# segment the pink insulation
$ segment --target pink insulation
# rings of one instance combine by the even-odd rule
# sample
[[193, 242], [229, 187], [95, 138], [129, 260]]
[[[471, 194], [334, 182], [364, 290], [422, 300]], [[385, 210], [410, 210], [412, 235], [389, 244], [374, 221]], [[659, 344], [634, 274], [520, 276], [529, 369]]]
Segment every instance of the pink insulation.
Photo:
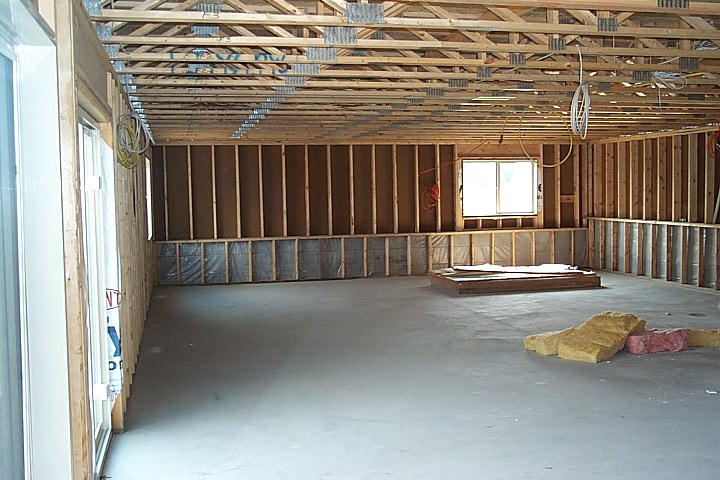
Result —
[[681, 328], [665, 330], [653, 329], [629, 335], [626, 340], [625, 346], [625, 350], [630, 353], [638, 355], [666, 351], [682, 351], [688, 348], [686, 329]]

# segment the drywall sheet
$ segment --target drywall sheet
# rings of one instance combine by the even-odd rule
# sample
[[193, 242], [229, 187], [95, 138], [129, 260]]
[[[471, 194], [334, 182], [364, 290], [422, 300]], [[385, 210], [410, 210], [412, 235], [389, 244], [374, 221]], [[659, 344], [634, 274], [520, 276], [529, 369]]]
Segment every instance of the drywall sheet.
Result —
[[627, 240], [626, 233], [625, 224], [617, 224], [613, 226], [616, 227], [617, 233], [617, 246], [616, 253], [617, 251], [616, 267], [617, 271], [621, 272], [625, 272], [626, 247], [630, 246], [625, 244]]
[[344, 240], [345, 262], [345, 278], [360, 278], [364, 276], [364, 243], [362, 238], [347, 238]]
[[703, 229], [701, 234], [703, 237], [703, 263], [702, 286], [708, 287], [717, 288], [716, 276], [717, 266], [717, 229]]
[[367, 273], [369, 277], [386, 276], [385, 265], [386, 256], [385, 249], [385, 237], [369, 237], [367, 240]]
[[327, 279], [342, 278], [342, 243], [340, 238], [325, 238], [319, 240], [319, 258], [321, 278]]
[[177, 268], [176, 245], [167, 243], [165, 244], [161, 244], [160, 251], [160, 281], [161, 285], [173, 285], [178, 283]]
[[411, 275], [425, 275], [428, 271], [428, 236], [410, 236], [411, 246]]
[[613, 254], [612, 256], [615, 233], [615, 224], [611, 222], [605, 222], [605, 264], [603, 268], [610, 271], [614, 270], [613, 265]]
[[242, 242], [232, 242], [228, 244], [229, 262], [229, 281], [232, 283], [250, 282], [248, 247], [248, 241]]
[[642, 224], [643, 260], [643, 275], [647, 277], [652, 277], [653, 255], [653, 240], [652, 236], [653, 230], [653, 225], [649, 224]]
[[279, 240], [275, 242], [276, 280], [296, 280], [296, 265], [295, 240]]
[[407, 253], [407, 237], [388, 237], [389, 260], [388, 265], [389, 275], [408, 275], [407, 260], [408, 262]]
[[472, 239], [472, 245], [474, 256], [474, 264], [478, 265], [479, 264], [492, 263], [491, 253], [490, 249], [491, 243], [491, 233], [482, 233], [480, 234], [473, 234]]
[[225, 249], [225, 243], [214, 242], [212, 243], [203, 243], [204, 255], [204, 283], [209, 284], [226, 283], [226, 272]]
[[320, 279], [320, 272], [318, 254], [318, 240], [310, 239], [312, 240], [299, 240], [298, 245], [298, 279]]
[[452, 265], [471, 265], [471, 234], [465, 234], [463, 235], [456, 235], [452, 236], [453, 247], [452, 252]]
[[629, 237], [628, 243], [630, 248], [630, 263], [629, 268], [631, 273], [637, 275], [639, 274], [638, 256], [640, 246], [638, 233], [639, 229], [639, 225], [636, 223], [634, 223], [629, 225], [628, 231]]
[[565, 230], [563, 231], [555, 231], [554, 234], [555, 238], [554, 245], [554, 263], [569, 265], [572, 265], [572, 232]]
[[547, 231], [535, 232], [535, 264], [537, 265], [553, 263], [551, 252], [551, 233]]
[[666, 279], [667, 265], [667, 225], [657, 225], [656, 240], [655, 252], [657, 252], [656, 256], [657, 260], [658, 278], [662, 279]]
[[430, 237], [432, 257], [432, 270], [447, 268], [451, 266], [449, 260], [449, 235], [432, 235]]
[[527, 266], [532, 265], [532, 234], [529, 232], [519, 232], [515, 234], [515, 264], [521, 266]]
[[273, 281], [273, 275], [272, 241], [255, 241], [251, 243], [252, 253], [252, 281], [256, 282]]
[[502, 266], [513, 266], [512, 257], [512, 234], [508, 233], [493, 233], [493, 263]]
[[180, 284], [185, 285], [201, 284], [202, 282], [201, 254], [200, 243], [182, 243], [179, 245], [180, 261]]
[[589, 266], [588, 257], [588, 230], [576, 230], [573, 232], [574, 238], [574, 254], [573, 265], [584, 268]]

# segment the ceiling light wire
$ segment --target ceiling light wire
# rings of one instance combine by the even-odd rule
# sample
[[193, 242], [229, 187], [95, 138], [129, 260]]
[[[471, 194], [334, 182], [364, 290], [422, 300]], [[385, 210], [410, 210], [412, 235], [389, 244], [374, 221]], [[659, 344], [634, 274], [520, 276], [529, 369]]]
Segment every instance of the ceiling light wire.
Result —
[[577, 46], [579, 56], [580, 66], [579, 85], [574, 94], [571, 105], [570, 125], [573, 133], [581, 136], [582, 140], [586, 138], [589, 119], [590, 103], [589, 84], [583, 81], [583, 65], [582, 54], [579, 46]]

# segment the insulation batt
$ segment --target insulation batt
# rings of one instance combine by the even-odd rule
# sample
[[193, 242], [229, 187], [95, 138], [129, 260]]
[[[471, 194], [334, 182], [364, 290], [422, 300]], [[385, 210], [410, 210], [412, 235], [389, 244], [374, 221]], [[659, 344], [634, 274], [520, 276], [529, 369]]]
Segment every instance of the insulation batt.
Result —
[[607, 360], [617, 353], [625, 344], [626, 337], [632, 333], [643, 331], [645, 327], [646, 321], [632, 314], [608, 311], [595, 315], [559, 342], [558, 347], [558, 354], [560, 358], [594, 363]]
[[571, 327], [567, 329], [559, 331], [554, 331], [528, 336], [524, 338], [524, 345], [527, 350], [531, 350], [543, 355], [549, 356], [558, 354], [558, 343], [575, 329], [575, 327]]
[[688, 346], [693, 347], [720, 347], [720, 329], [695, 329], [687, 328], [687, 334]]
[[625, 350], [630, 353], [638, 355], [666, 351], [676, 352], [688, 349], [687, 330], [682, 328], [677, 329], [661, 330], [657, 329], [647, 330], [642, 332], [630, 334], [627, 338], [625, 344]]

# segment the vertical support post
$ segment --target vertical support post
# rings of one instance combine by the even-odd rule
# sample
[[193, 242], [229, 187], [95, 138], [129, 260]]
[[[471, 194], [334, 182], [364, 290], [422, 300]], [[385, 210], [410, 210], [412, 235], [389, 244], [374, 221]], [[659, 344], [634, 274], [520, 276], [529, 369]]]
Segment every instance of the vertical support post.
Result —
[[217, 210], [217, 199], [216, 176], [215, 146], [211, 146], [211, 171], [212, 193], [212, 205], [213, 227], [213, 239], [218, 239]]
[[682, 203], [682, 140], [680, 136], [674, 135], [668, 139], [670, 140], [672, 147], [672, 166], [671, 185], [672, 189], [671, 194], [672, 205], [671, 220], [674, 221], [679, 221], [683, 218]]
[[419, 173], [419, 146], [415, 144], [414, 149], [414, 213], [415, 217], [414, 224], [414, 232], [419, 234], [420, 230], [420, 206]]
[[265, 237], [264, 207], [264, 199], [263, 176], [262, 145], [257, 145], [258, 169], [259, 198], [259, 209], [260, 231], [260, 236]]
[[191, 149], [190, 145], [186, 146], [187, 156], [187, 162], [188, 188], [188, 195], [189, 217], [189, 222], [190, 240], [194, 239], [194, 228], [193, 207], [193, 203], [192, 199], [193, 195], [192, 182], [191, 153]]
[[236, 144], [233, 149], [234, 149], [235, 170], [236, 210], [236, 220], [237, 224], [236, 228], [237, 232], [237, 238], [242, 238], [241, 215], [241, 203], [240, 180], [240, 171], [239, 154], [239, 150]]
[[333, 234], [333, 216], [332, 193], [332, 175], [331, 152], [331, 146], [328, 144], [326, 147], [326, 167], [327, 185], [328, 219], [328, 234], [331, 235]]
[[392, 169], [392, 179], [393, 205], [393, 232], [397, 234], [399, 229], [398, 208], [398, 192], [397, 169], [397, 145], [393, 143], [392, 148], [392, 159], [391, 163]]
[[310, 191], [309, 182], [309, 147], [306, 143], [304, 146], [304, 191], [305, 213], [305, 220], [306, 236], [310, 236], [311, 232], [310, 221], [310, 210], [309, 189]]
[[657, 220], [668, 220], [667, 203], [667, 185], [666, 181], [667, 173], [667, 138], [662, 137], [660, 138], [654, 139], [655, 145], [657, 172], [656, 171], [657, 193]]
[[581, 202], [580, 179], [580, 146], [573, 146], [572, 160], [573, 164], [573, 226], [578, 229], [581, 225]]
[[372, 181], [371, 185], [372, 195], [371, 201], [372, 199], [372, 233], [377, 235], [377, 192], [376, 169], [376, 145], [373, 143], [371, 153], [371, 173]]
[[[704, 200], [704, 223], [714, 223], [714, 212], [716, 200], [716, 196], [715, 191], [716, 187], [715, 183], [716, 165], [715, 159], [710, 156], [706, 148], [702, 148], [702, 154], [701, 158], [705, 169]], [[707, 139], [710, 134], [706, 133], [701, 136], [702, 145], [706, 145]]]
[[460, 174], [460, 163], [458, 160], [457, 144], [453, 144], [453, 191], [455, 227], [455, 231], [464, 231], [464, 222], [460, 197], [460, 189], [461, 185]]
[[349, 147], [349, 195], [350, 232], [351, 236], [355, 234], [355, 213], [354, 190], [354, 149], [352, 143]]
[[282, 201], [282, 225], [283, 237], [287, 237], [288, 233], [287, 196], [287, 183], [286, 160], [286, 148], [284, 144], [281, 147], [281, 179]]
[[[445, 192], [441, 191], [435, 208], [436, 222], [436, 231], [441, 233], [441, 210], [442, 212], [441, 204], [443, 200], [443, 196]], [[440, 147], [439, 143], [434, 145], [435, 157], [435, 180], [437, 185], [440, 185]]]
[[688, 134], [688, 172], [687, 176], [688, 188], [688, 197], [687, 199], [688, 211], [685, 216], [690, 223], [697, 223], [699, 218], [698, 207], [698, 134]]

